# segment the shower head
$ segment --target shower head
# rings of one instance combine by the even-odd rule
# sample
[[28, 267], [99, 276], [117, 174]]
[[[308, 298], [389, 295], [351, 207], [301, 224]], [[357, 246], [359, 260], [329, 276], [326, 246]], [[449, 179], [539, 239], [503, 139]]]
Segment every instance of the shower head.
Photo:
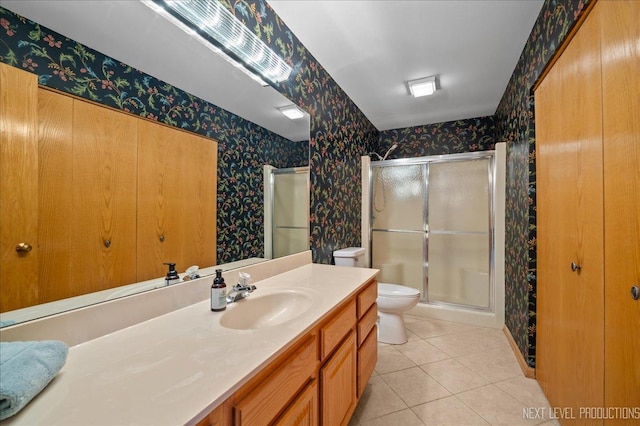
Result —
[[390, 153], [396, 149], [398, 145], [397, 143], [394, 143], [387, 151], [382, 159], [382, 160], [386, 160], [386, 159]]

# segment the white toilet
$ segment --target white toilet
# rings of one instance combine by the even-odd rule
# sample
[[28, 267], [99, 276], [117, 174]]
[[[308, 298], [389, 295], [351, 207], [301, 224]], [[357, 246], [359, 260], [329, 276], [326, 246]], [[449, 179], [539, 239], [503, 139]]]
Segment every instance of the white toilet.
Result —
[[[403, 344], [407, 342], [408, 338], [405, 327], [403, 316], [404, 312], [414, 307], [418, 303], [420, 295], [419, 290], [409, 287], [401, 285], [384, 283], [378, 283], [378, 295], [377, 300], [379, 322], [378, 325], [378, 340], [383, 343], [394, 344]], [[333, 252], [336, 266], [364, 267], [364, 248], [354, 247], [344, 248]]]

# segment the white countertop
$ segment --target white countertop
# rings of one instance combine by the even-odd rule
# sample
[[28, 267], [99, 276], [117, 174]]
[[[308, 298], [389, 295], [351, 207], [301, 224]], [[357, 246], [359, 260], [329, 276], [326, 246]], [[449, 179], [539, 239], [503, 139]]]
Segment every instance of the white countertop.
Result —
[[[55, 379], [19, 413], [3, 422], [3, 424], [92, 425], [166, 425], [195, 424], [290, 345], [295, 338], [306, 331], [335, 306], [358, 290], [361, 286], [376, 275], [377, 270], [309, 264], [253, 283], [258, 287], [251, 297], [272, 292], [276, 289], [297, 289], [313, 296], [313, 302], [309, 310], [292, 320], [274, 327], [254, 330], [232, 330], [219, 325], [223, 312], [211, 312], [208, 299], [70, 348], [66, 364]], [[226, 312], [235, 308], [231, 303]]]

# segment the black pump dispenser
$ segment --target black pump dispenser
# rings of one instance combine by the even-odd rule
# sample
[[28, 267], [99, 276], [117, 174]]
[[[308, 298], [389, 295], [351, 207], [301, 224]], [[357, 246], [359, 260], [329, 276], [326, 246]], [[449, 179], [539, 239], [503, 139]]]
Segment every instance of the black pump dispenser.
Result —
[[165, 285], [169, 285], [177, 283], [181, 280], [178, 274], [175, 269], [176, 264], [174, 263], [165, 263], [163, 264], [168, 266], [168, 272], [165, 278]]
[[211, 289], [211, 311], [222, 311], [226, 309], [226, 284], [224, 279], [222, 275], [222, 269], [216, 269], [216, 274]]

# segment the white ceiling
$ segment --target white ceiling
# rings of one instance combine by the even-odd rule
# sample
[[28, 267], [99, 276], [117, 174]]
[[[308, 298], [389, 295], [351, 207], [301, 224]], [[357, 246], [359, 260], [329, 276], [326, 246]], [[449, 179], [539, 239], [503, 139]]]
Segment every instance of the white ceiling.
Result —
[[[544, 1], [540, 0], [412, 1], [392, 0], [350, 1], [268, 0], [271, 6], [298, 38], [378, 129], [385, 130], [494, 114]], [[409, 96], [406, 81], [438, 75], [441, 90], [431, 97], [415, 98]]]
[[[383, 1], [269, 0], [271, 6], [293, 32], [379, 130], [384, 130], [487, 115], [492, 115], [495, 111], [544, 0]], [[293, 140], [308, 139], [308, 122], [292, 121], [283, 117], [275, 108], [292, 103], [272, 89], [262, 87], [138, 1], [74, 0], [0, 0], [0, 5], [99, 51]], [[414, 99], [408, 95], [405, 81], [438, 74], [441, 90], [431, 97]]]

